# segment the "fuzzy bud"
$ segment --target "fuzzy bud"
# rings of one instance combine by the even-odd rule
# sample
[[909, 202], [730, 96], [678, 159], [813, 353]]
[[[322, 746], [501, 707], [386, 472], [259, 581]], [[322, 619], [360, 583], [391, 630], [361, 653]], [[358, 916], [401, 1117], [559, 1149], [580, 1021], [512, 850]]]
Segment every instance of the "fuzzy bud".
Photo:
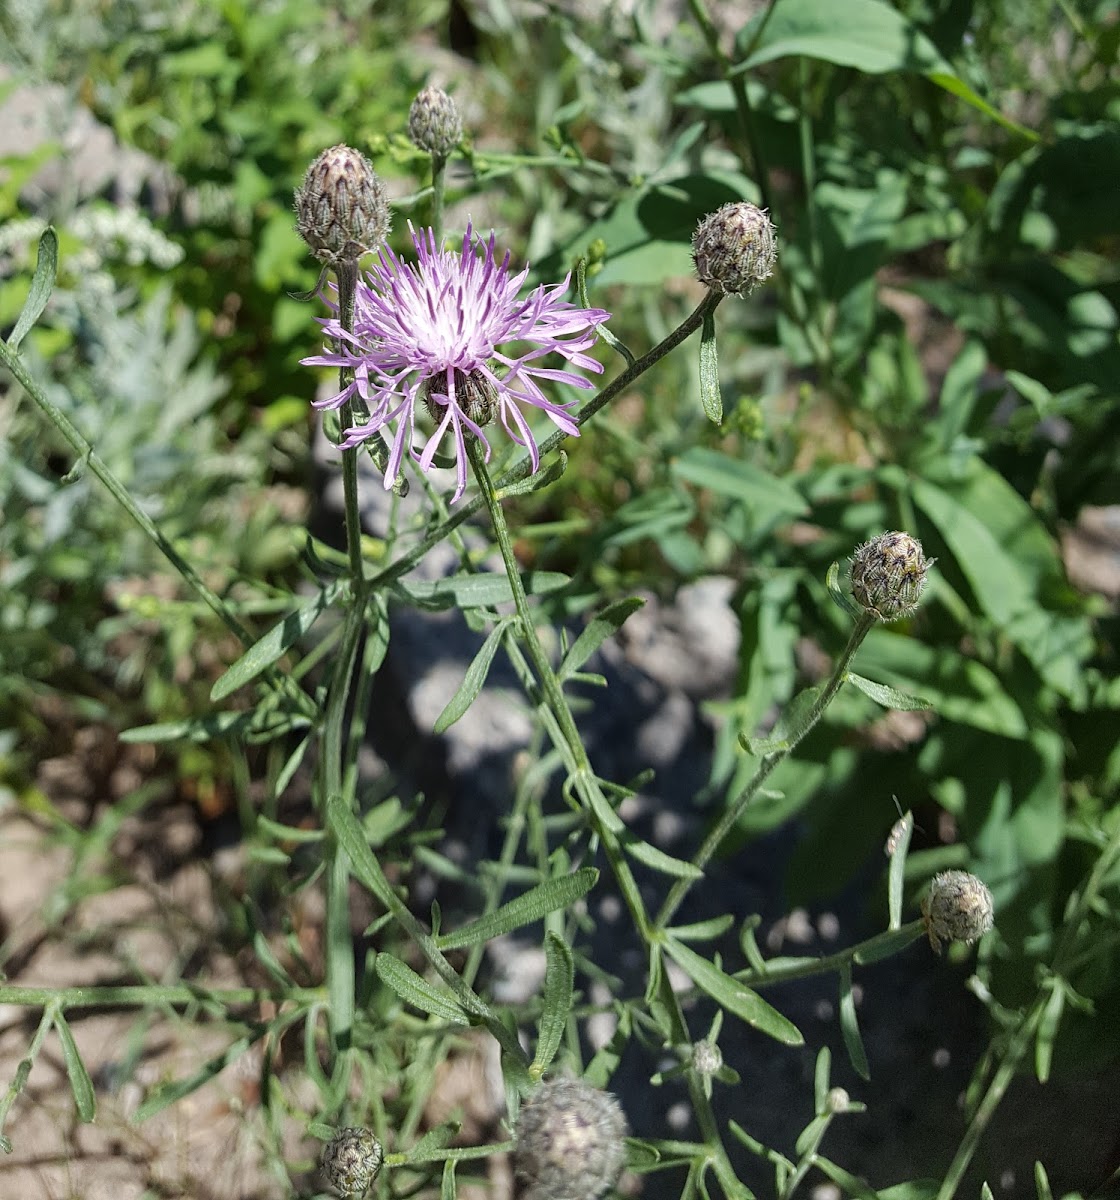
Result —
[[723, 1065], [723, 1057], [718, 1045], [706, 1038], [693, 1044], [692, 1049], [692, 1068], [701, 1076], [711, 1076], [720, 1070]]
[[295, 192], [296, 229], [318, 259], [331, 266], [343, 260], [356, 260], [382, 243], [390, 229], [390, 215], [386, 189], [365, 156], [346, 145], [338, 145], [321, 153], [308, 168], [302, 184]]
[[323, 1151], [321, 1161], [322, 1168], [332, 1188], [342, 1197], [362, 1196], [378, 1177], [383, 1161], [383, 1147], [370, 1130], [359, 1127], [346, 1127], [338, 1130]]
[[626, 1161], [625, 1136], [629, 1130], [622, 1109], [612, 1094], [594, 1088], [580, 1080], [560, 1079], [542, 1084], [522, 1108], [517, 1125], [514, 1164], [521, 1200], [595, 1200], [615, 1183]]
[[852, 558], [850, 573], [852, 594], [860, 607], [887, 623], [915, 612], [924, 588], [928, 571], [935, 560], [926, 560], [920, 542], [904, 532], [884, 533], [859, 547]]
[[993, 898], [987, 886], [974, 875], [960, 870], [949, 870], [935, 876], [921, 906], [922, 914], [929, 940], [935, 952], [940, 953], [942, 941], [971, 943], [990, 930], [993, 924]]
[[848, 1111], [850, 1104], [850, 1097], [846, 1090], [840, 1087], [833, 1087], [827, 1094], [825, 1102], [826, 1112], [832, 1115], [842, 1114]]
[[462, 123], [457, 107], [452, 97], [439, 88], [427, 86], [417, 95], [410, 108], [408, 122], [408, 135], [413, 144], [437, 158], [444, 159], [458, 146], [463, 136]]
[[748, 202], [733, 202], [725, 205], [701, 221], [692, 238], [693, 258], [700, 281], [714, 291], [746, 295], [773, 274], [777, 254], [775, 230], [766, 211]]

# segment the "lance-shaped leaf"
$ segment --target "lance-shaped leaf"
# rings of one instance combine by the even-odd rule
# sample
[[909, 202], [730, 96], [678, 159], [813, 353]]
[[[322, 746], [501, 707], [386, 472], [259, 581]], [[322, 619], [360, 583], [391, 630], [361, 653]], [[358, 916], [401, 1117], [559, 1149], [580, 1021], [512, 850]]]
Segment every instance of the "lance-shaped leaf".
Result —
[[466, 1026], [470, 1023], [467, 1015], [450, 992], [426, 981], [404, 962], [386, 953], [378, 953], [375, 966], [378, 976], [400, 999], [426, 1013], [450, 1024]]
[[869, 1065], [859, 1029], [852, 986], [852, 974], [850, 962], [845, 962], [839, 970], [839, 1019], [844, 1042], [853, 1068], [859, 1076], [865, 1080], [870, 1080]]
[[585, 867], [569, 875], [550, 879], [490, 913], [437, 939], [440, 949], [460, 949], [486, 941], [538, 920], [552, 911], [566, 907], [586, 894], [597, 882], [599, 873], [595, 868]]
[[704, 312], [701, 334], [699, 366], [700, 372], [700, 387], [701, 401], [705, 414], [711, 422], [717, 426], [721, 424], [723, 416], [723, 408], [719, 380], [717, 343], [713, 310], [709, 308]]
[[211, 700], [218, 701], [225, 698], [269, 668], [306, 634], [321, 614], [333, 601], [341, 590], [339, 585], [331, 585], [287, 614], [250, 648], [212, 685]]
[[703, 872], [692, 863], [672, 857], [651, 844], [644, 841], [626, 831], [619, 837], [626, 852], [635, 859], [651, 869], [671, 877], [693, 880], [703, 878]]
[[558, 679], [563, 681], [579, 670], [606, 639], [614, 635], [630, 615], [645, 604], [644, 599], [637, 597], [627, 597], [610, 604], [593, 618], [579, 635], [566, 654], [557, 672]]
[[749, 1024], [779, 1041], [789, 1045], [802, 1045], [804, 1040], [796, 1026], [753, 991], [683, 944], [668, 938], [664, 944], [665, 950], [698, 987], [724, 1008]]
[[934, 707], [930, 701], [908, 694], [888, 685], [877, 683], [854, 672], [848, 672], [845, 677], [846, 681], [852, 683], [858, 690], [883, 707], [903, 711], [928, 711]]
[[889, 930], [897, 930], [901, 927], [905, 870], [905, 864], [914, 825], [913, 813], [909, 811], [893, 826], [888, 844], [890, 856], [890, 864], [888, 872], [888, 894]]
[[490, 633], [467, 669], [462, 683], [434, 723], [433, 730], [437, 735], [443, 733], [465, 714], [483, 687], [503, 636], [509, 623], [509, 619], [498, 622]]
[[571, 951], [565, 943], [550, 931], [545, 940], [546, 966], [543, 993], [543, 1002], [536, 1055], [529, 1069], [530, 1078], [540, 1079], [554, 1058], [563, 1037], [572, 1003], [574, 978], [574, 961]]
[[[512, 601], [512, 593], [509, 581], [504, 574], [487, 574], [465, 573], [434, 581], [399, 581], [393, 586], [409, 599], [424, 607], [438, 609], [454, 607], [464, 609], [475, 607], [488, 607]], [[538, 571], [524, 573], [521, 578], [527, 595], [542, 595], [564, 587], [571, 581], [568, 576], [559, 572]]]
[[814, 710], [821, 688], [813, 686], [805, 689], [793, 697], [782, 712], [770, 736], [762, 739], [740, 737], [740, 743], [752, 756], [761, 757], [787, 750], [797, 743], [809, 728], [814, 714]]
[[58, 238], [53, 228], [49, 227], [40, 236], [36, 267], [28, 297], [8, 341], [8, 345], [13, 351], [17, 350], [21, 342], [42, 313], [52, 292], [56, 276], [58, 256]]
[[54, 1024], [60, 1040], [68, 1078], [75, 1100], [76, 1107], [81, 1121], [88, 1123], [94, 1120], [96, 1112], [96, 1103], [93, 1083], [82, 1059], [70, 1028], [60, 1009], [54, 1016]]

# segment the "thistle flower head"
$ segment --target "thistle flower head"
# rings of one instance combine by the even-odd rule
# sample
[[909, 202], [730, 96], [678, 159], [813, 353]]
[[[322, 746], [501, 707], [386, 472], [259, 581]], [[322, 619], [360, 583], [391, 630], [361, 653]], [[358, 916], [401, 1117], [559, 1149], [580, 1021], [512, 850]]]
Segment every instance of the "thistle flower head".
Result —
[[725, 205], [701, 221], [692, 238], [692, 252], [699, 280], [713, 290], [725, 293], [749, 294], [759, 284], [772, 276], [777, 254], [775, 231], [766, 211], [748, 202], [734, 202]]
[[358, 1127], [347, 1127], [338, 1130], [322, 1152], [321, 1166], [330, 1184], [339, 1195], [345, 1197], [363, 1195], [379, 1174], [383, 1161], [383, 1151], [380, 1143], [369, 1129]]
[[[466, 487], [466, 438], [479, 438], [488, 457], [491, 449], [481, 428], [491, 421], [530, 454], [534, 471], [539, 468], [539, 451], [525, 410], [539, 409], [563, 432], [578, 436], [578, 427], [562, 403], [548, 398], [540, 385], [558, 383], [589, 390], [591, 382], [573, 371], [541, 364], [547, 355], [558, 355], [574, 367], [600, 373], [603, 367], [586, 353], [595, 340], [595, 328], [610, 316], [605, 310], [580, 308], [563, 299], [569, 278], [554, 286], [541, 285], [524, 298], [518, 296], [529, 271], [511, 272], [509, 252], [497, 259], [493, 234], [483, 243], [468, 225], [458, 252], [439, 249], [432, 230], [411, 233], [419, 261], [407, 265], [384, 245], [375, 264], [357, 285], [353, 334], [344, 331], [336, 315], [321, 322], [334, 348], [303, 360], [304, 364], [353, 368], [354, 382], [316, 407], [337, 408], [355, 394], [364, 402], [370, 419], [347, 430], [342, 445], [350, 448], [377, 436], [389, 449], [384, 478], [386, 490], [394, 486], [406, 449], [425, 472], [432, 467], [438, 449], [450, 435], [457, 474], [455, 501]], [[420, 450], [417, 446], [417, 409], [430, 415], [435, 427]]]
[[317, 258], [329, 266], [346, 259], [356, 260], [382, 243], [390, 228], [390, 215], [386, 189], [367, 158], [358, 151], [340, 144], [322, 152], [308, 168], [302, 184], [295, 192], [296, 229]]
[[862, 608], [887, 623], [914, 612], [925, 586], [927, 573], [935, 560], [926, 560], [920, 542], [904, 532], [884, 533], [860, 546], [853, 555], [850, 571], [852, 594]]
[[445, 159], [460, 143], [463, 133], [461, 120], [456, 104], [450, 95], [435, 86], [427, 86], [417, 95], [410, 108], [408, 120], [408, 135], [413, 144], [437, 158]]
[[579, 1080], [560, 1079], [542, 1084], [521, 1110], [515, 1134], [514, 1166], [524, 1200], [594, 1200], [615, 1183], [625, 1163], [627, 1123], [616, 1098]]
[[935, 876], [921, 906], [924, 924], [932, 947], [939, 954], [942, 941], [971, 943], [990, 930], [993, 924], [993, 898], [987, 886], [973, 874], [959, 870], [949, 870]]

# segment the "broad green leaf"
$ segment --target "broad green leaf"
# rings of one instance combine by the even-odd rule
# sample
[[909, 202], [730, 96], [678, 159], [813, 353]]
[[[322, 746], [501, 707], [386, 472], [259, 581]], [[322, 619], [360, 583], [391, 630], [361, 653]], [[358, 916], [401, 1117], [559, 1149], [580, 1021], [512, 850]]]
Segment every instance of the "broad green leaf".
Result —
[[722, 423], [723, 409], [719, 378], [717, 343], [713, 310], [709, 308], [705, 311], [702, 324], [699, 363], [701, 403], [706, 416], [717, 427]]
[[469, 1024], [468, 1017], [450, 992], [425, 980], [404, 962], [386, 953], [378, 953], [374, 967], [379, 977], [400, 999], [425, 1013], [450, 1024], [465, 1026]]
[[62, 1011], [58, 1010], [54, 1017], [54, 1024], [60, 1039], [66, 1070], [78, 1113], [82, 1122], [89, 1123], [95, 1119], [96, 1111], [96, 1099], [92, 1081], [81, 1057], [69, 1025]]
[[645, 599], [637, 597], [627, 597], [610, 604], [591, 619], [568, 650], [557, 672], [558, 679], [563, 681], [579, 670], [607, 639], [616, 634], [628, 617], [644, 605]]
[[797, 743], [808, 730], [821, 689], [814, 686], [805, 689], [796, 695], [783, 710], [771, 734], [764, 739], [740, 738], [741, 743], [748, 752], [758, 758], [789, 749]]
[[928, 711], [934, 707], [928, 700], [910, 695], [892, 687], [874, 682], [854, 672], [847, 672], [846, 681], [852, 683], [858, 690], [883, 707], [904, 711]]
[[866, 1054], [859, 1029], [854, 996], [852, 989], [852, 977], [851, 962], [845, 962], [839, 970], [839, 1018], [843, 1038], [852, 1067], [859, 1076], [865, 1080], [870, 1080], [870, 1071]]
[[220, 701], [251, 681], [275, 663], [305, 635], [325, 609], [329, 607], [342, 590], [341, 584], [334, 584], [320, 592], [290, 612], [275, 625], [218, 678], [211, 690], [211, 700]]
[[672, 472], [674, 476], [746, 504], [760, 519], [785, 515], [803, 515], [809, 511], [806, 501], [791, 484], [749, 463], [704, 447], [693, 447], [673, 461]]
[[896, 823], [891, 832], [891, 841], [888, 845], [890, 860], [888, 875], [888, 895], [889, 929], [893, 931], [901, 927], [906, 860], [914, 826], [914, 820], [912, 812], [908, 810]]
[[1022, 710], [1006, 692], [997, 676], [987, 667], [947, 646], [931, 647], [905, 635], [875, 627], [859, 649], [860, 666], [904, 690], [919, 690], [942, 718], [967, 724], [986, 731], [1020, 739], [1027, 735], [1028, 727]]
[[8, 339], [8, 344], [12, 351], [17, 351], [23, 339], [41, 315], [50, 297], [56, 279], [58, 255], [58, 240], [54, 229], [48, 226], [41, 235], [39, 241], [36, 267], [27, 299], [14, 328]]
[[750, 48], [750, 55], [735, 65], [735, 73], [747, 73], [760, 65], [785, 56], [803, 56], [857, 69], [869, 74], [903, 71], [922, 73], [941, 88], [958, 97], [1010, 131], [1036, 142], [1038, 136], [1002, 115], [958, 77], [956, 72], [919, 28], [881, 0], [781, 0], [766, 13], [761, 35], [752, 47], [750, 41], [755, 26], [749, 24], [739, 37], [745, 48]]
[[675, 878], [695, 880], [703, 877], [703, 872], [691, 863], [673, 857], [654, 846], [625, 832], [620, 839], [626, 852], [635, 859], [651, 869]]
[[[455, 608], [490, 607], [512, 601], [512, 593], [508, 579], [502, 574], [466, 573], [435, 581], [415, 581], [399, 582], [393, 585], [409, 599], [427, 608]], [[522, 583], [527, 595], [541, 595], [561, 589], [571, 581], [568, 576], [558, 572], [538, 571], [522, 575]]]
[[594, 868], [584, 867], [568, 875], [551, 879], [525, 893], [491, 913], [436, 939], [440, 949], [458, 949], [484, 942], [536, 921], [553, 911], [567, 907], [590, 891], [598, 880], [599, 872]]
[[497, 650], [509, 624], [508, 619], [498, 622], [487, 637], [466, 671], [462, 683], [434, 723], [433, 730], [436, 734], [442, 734], [465, 714], [478, 695], [484, 685]]
[[804, 1040], [796, 1026], [754, 992], [681, 943], [669, 938], [664, 943], [665, 950], [697, 986], [724, 1008], [750, 1025], [787, 1045], [802, 1045]]
[[538, 1080], [550, 1065], [558, 1050], [565, 1031], [573, 997], [574, 963], [572, 952], [562, 940], [550, 931], [545, 938], [546, 967], [543, 991], [543, 1002], [536, 1053], [528, 1074]]

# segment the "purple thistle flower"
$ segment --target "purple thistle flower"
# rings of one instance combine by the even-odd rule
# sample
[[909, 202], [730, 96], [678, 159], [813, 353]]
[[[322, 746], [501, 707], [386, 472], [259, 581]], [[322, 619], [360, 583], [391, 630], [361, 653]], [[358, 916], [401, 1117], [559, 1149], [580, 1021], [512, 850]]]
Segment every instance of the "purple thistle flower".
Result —
[[[517, 297], [529, 269], [511, 275], [509, 252], [497, 263], [493, 232], [485, 246], [468, 224], [459, 253], [439, 250], [432, 230], [411, 231], [418, 259], [415, 266], [402, 262], [386, 245], [379, 249], [378, 260], [357, 286], [353, 335], [342, 331], [337, 315], [320, 321], [338, 348], [302, 360], [303, 364], [355, 368], [354, 383], [315, 407], [336, 408], [355, 395], [365, 402], [370, 419], [345, 431], [342, 445], [349, 449], [377, 435], [389, 449], [383, 484], [389, 490], [398, 476], [406, 448], [426, 473], [447, 433], [452, 434], [457, 480], [453, 501], [458, 501], [466, 487], [466, 437], [480, 438], [488, 461], [491, 449], [481, 429], [495, 417], [514, 442], [528, 449], [534, 472], [539, 468], [539, 452], [523, 407], [539, 408], [564, 432], [578, 437], [579, 429], [563, 403], [549, 400], [539, 386], [544, 380], [590, 390], [591, 382], [572, 371], [536, 365], [548, 354], [560, 354], [569, 364], [598, 373], [604, 368], [585, 352], [593, 345], [595, 328], [611, 316], [604, 310], [579, 308], [563, 299], [570, 276], [556, 286], [539, 286], [523, 300]], [[422, 404], [437, 426], [419, 452], [416, 448], [416, 410]]]

